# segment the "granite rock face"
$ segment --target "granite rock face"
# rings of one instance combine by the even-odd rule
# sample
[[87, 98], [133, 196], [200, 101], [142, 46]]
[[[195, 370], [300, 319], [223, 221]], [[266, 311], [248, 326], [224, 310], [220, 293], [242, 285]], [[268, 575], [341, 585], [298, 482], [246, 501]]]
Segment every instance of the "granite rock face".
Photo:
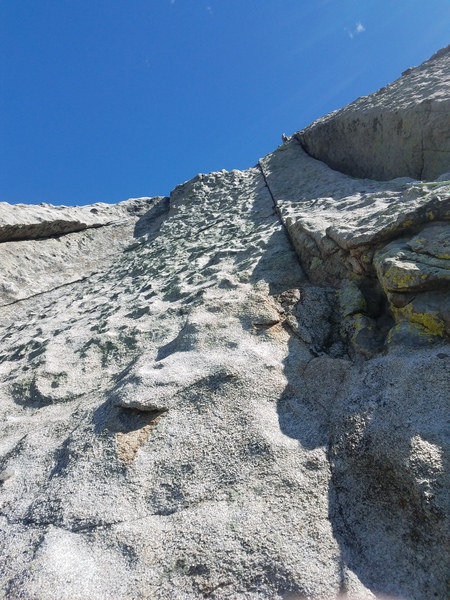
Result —
[[[99, 205], [84, 208], [0, 206], [1, 257], [0, 385], [0, 598], [37, 600], [84, 599], [300, 599], [448, 598], [450, 591], [450, 456], [449, 411], [450, 334], [449, 269], [450, 187], [445, 176], [429, 183], [399, 179], [383, 182], [349, 177], [310, 157], [296, 138], [288, 140], [251, 170], [203, 174], [176, 188], [169, 197], [133, 199], [115, 206]], [[392, 111], [404, 101], [400, 91], [392, 97]], [[419, 72], [435, 69], [435, 58]]]
[[320, 119], [296, 135], [307, 152], [316, 159], [324, 161], [332, 168], [358, 178], [369, 178], [379, 180], [389, 180], [395, 177], [407, 176], [421, 180], [433, 180], [450, 170], [450, 105], [449, 88], [450, 66], [450, 46], [441, 50], [420, 66], [405, 71], [400, 79], [371, 95], [360, 98], [346, 107]]
[[98, 270], [106, 267], [131, 245], [138, 243], [146, 219], [156, 219], [168, 210], [167, 199], [158, 197], [137, 199], [113, 205], [99, 204], [82, 207], [63, 207], [14, 205], [0, 204], [0, 240], [7, 243], [0, 243], [0, 306], [68, 284], [81, 280]]
[[[333, 170], [307, 155], [297, 140], [293, 139], [259, 162], [278, 211], [310, 281], [315, 284], [341, 289], [339, 296], [341, 304], [351, 302], [356, 306], [342, 306], [341, 330], [359, 346], [359, 350], [369, 355], [380, 350], [388, 339], [394, 341], [398, 330], [409, 335], [412, 344], [438, 337], [448, 340], [450, 333], [448, 295], [450, 283], [450, 263], [448, 251], [450, 243], [450, 184], [445, 181], [426, 182], [406, 181], [401, 178], [386, 182], [352, 178]], [[347, 297], [351, 288], [355, 297], [352, 301]], [[363, 342], [365, 350], [359, 345]]]

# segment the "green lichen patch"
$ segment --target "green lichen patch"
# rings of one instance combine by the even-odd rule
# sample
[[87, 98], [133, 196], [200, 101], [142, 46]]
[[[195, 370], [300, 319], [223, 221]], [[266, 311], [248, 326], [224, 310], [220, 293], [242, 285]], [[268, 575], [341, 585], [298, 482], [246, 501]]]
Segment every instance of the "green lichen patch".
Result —
[[102, 367], [106, 367], [112, 362], [121, 363], [123, 359], [133, 357], [138, 347], [139, 337], [140, 334], [138, 330], [133, 328], [128, 328], [113, 334], [101, 334], [93, 337], [84, 344], [78, 351], [81, 358], [87, 358], [91, 350], [99, 356]]

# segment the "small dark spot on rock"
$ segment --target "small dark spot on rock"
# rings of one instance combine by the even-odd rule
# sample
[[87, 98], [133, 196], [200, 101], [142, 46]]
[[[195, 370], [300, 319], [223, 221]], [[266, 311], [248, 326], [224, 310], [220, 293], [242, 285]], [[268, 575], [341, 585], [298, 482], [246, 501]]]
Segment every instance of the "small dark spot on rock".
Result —
[[198, 564], [190, 567], [189, 566], [188, 575], [192, 576], [199, 575], [208, 575], [210, 571], [208, 567], [206, 565], [202, 564]]

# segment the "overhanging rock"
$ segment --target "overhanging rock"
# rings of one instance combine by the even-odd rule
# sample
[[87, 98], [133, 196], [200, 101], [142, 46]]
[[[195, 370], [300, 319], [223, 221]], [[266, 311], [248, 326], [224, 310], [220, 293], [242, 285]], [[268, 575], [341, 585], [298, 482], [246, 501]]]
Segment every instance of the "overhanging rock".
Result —
[[442, 174], [450, 171], [450, 47], [446, 47], [418, 67], [407, 70], [400, 79], [371, 95], [360, 98], [346, 107], [321, 118], [295, 135], [310, 156], [325, 162], [332, 168], [354, 177], [386, 180], [406, 176], [421, 180], [434, 180]]

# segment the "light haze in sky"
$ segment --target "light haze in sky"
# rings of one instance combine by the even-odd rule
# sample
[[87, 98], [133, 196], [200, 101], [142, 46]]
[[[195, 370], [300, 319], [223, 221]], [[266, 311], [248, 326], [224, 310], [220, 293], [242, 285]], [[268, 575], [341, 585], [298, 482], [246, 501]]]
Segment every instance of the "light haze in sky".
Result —
[[249, 168], [281, 142], [281, 133], [292, 134], [317, 118], [379, 88], [398, 78], [403, 70], [421, 63], [450, 41], [450, 0], [0, 0], [0, 201], [62, 204], [113, 203], [130, 197], [167, 195], [174, 186], [202, 172]]

